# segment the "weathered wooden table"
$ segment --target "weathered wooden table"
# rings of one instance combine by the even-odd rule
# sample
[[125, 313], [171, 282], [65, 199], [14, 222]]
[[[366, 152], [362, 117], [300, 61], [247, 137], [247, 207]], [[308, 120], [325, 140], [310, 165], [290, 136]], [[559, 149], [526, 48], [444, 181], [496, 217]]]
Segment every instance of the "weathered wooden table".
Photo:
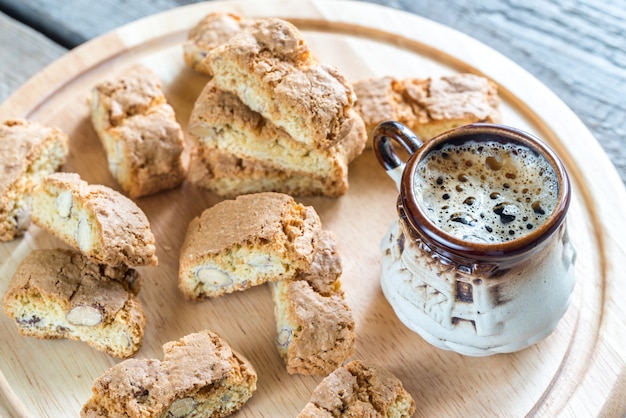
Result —
[[[626, 4], [622, 1], [562, 0], [547, 2], [540, 0], [520, 0], [476, 2], [469, 0], [373, 0], [372, 2], [408, 11], [459, 30], [477, 39], [505, 55], [526, 69], [556, 93], [580, 118], [591, 131], [607, 153], [619, 172], [622, 179], [626, 182], [626, 41]], [[69, 0], [61, 2], [49, 0], [0, 0], [0, 102], [6, 98], [31, 76], [64, 53], [82, 43], [128, 22], [162, 11], [193, 2], [188, 0], [133, 1], [109, 0], [90, 2], [83, 0]]]
[[[502, 79], [508, 104], [507, 115], [528, 116], [567, 156], [577, 188], [570, 231], [579, 251], [577, 266], [579, 278], [571, 309], [549, 341], [518, 354], [471, 360], [432, 348], [398, 324], [377, 286], [378, 241], [393, 214], [395, 192], [370, 155], [359, 159], [350, 171], [355, 173], [350, 195], [338, 202], [312, 199], [328, 228], [336, 231], [344, 254], [344, 286], [358, 321], [358, 354], [388, 361], [420, 403], [416, 416], [500, 415], [504, 416], [572, 414], [622, 416], [626, 411], [626, 396], [620, 389], [626, 385], [624, 307], [625, 287], [620, 265], [626, 254], [622, 241], [626, 228], [621, 202], [625, 202], [626, 143], [626, 47], [622, 37], [626, 30], [626, 4], [598, 3], [590, 0], [502, 2], [379, 0], [373, 2], [414, 13], [463, 32], [502, 53], [535, 77], [519, 71], [498, 55], [475, 53], [484, 51], [469, 40], [428, 25], [437, 41], [446, 44], [448, 35], [469, 48], [459, 53], [475, 68], [487, 69]], [[160, 244], [160, 267], [151, 271], [142, 295], [151, 319], [141, 356], [160, 357], [160, 344], [194, 328], [171, 318], [195, 318], [204, 325], [213, 314], [212, 324], [224, 332], [233, 328], [231, 343], [252, 356], [264, 381], [252, 407], [240, 416], [268, 416], [261, 412], [293, 411], [304, 403], [318, 380], [280, 375], [280, 365], [274, 352], [271, 307], [264, 289], [254, 289], [241, 295], [195, 306], [183, 300], [175, 287], [177, 253], [184, 227], [173, 229], [172, 215], [182, 224], [216, 199], [212, 195], [193, 195], [179, 191], [142, 200], [141, 206], [147, 211]], [[24, 82], [73, 48], [136, 19], [193, 2], [182, 0], [135, 1], [103, 0], [98, 2], [33, 0], [26, 2], [0, 0], [0, 102], [10, 97]], [[4, 361], [0, 376], [0, 386], [12, 389], [0, 395], [0, 416], [23, 412], [60, 411], [69, 403], [73, 413], [88, 394], [89, 385], [113, 360], [71, 341], [52, 344], [20, 338], [6, 318], [0, 316], [0, 357]], [[86, 153], [74, 158], [70, 168], [87, 168], [100, 149], [86, 120], [82, 91], [112, 67], [93, 65], [100, 53], [97, 49], [65, 62], [61, 69], [77, 76], [70, 86], [59, 87], [59, 97], [46, 96], [38, 105], [38, 91], [29, 88], [28, 105], [45, 120], [59, 120], [81, 134], [77, 146]], [[154, 52], [168, 83], [194, 90], [204, 81], [187, 71], [190, 81], [178, 79], [180, 54], [181, 23], [164, 19], [152, 19], [162, 27], [143, 25], [140, 32], [128, 31], [95, 44], [103, 57], [113, 56], [121, 65]], [[33, 247], [58, 244], [35, 227], [24, 239], [0, 245], [0, 295], [17, 261]], [[385, 42], [402, 44], [402, 35], [422, 35], [414, 28], [400, 29], [393, 25], [428, 23], [409, 14], [388, 14], [398, 19], [387, 22], [384, 14], [370, 8], [363, 15], [374, 31], [396, 33]], [[332, 52], [336, 40], [320, 32], [313, 37], [328, 58], [368, 65], [366, 51]], [[300, 19], [313, 32], [335, 17], [328, 10], [342, 11], [341, 19], [367, 25], [351, 12], [353, 7], [321, 7], [312, 20]], [[371, 47], [384, 55], [389, 49], [412, 60], [415, 51], [428, 54], [427, 42], [412, 44], [404, 52], [382, 44]], [[353, 40], [341, 24], [330, 24], [325, 28], [339, 36], [341, 46], [368, 44], [368, 39]], [[293, 1], [272, 0], [276, 12], [300, 13]], [[592, 137], [554, 95], [532, 94], [546, 91], [541, 82], [567, 104], [592, 132]], [[149, 36], [163, 32], [161, 43], [172, 49], [156, 55]], [[68, 367], [79, 361], [81, 373], [60, 372], [55, 362]], [[173, 98], [188, 114], [191, 95]], [[96, 164], [93, 179], [105, 179], [107, 174], [103, 164]], [[587, 159], [585, 141], [594, 142], [594, 136], [606, 153], [594, 146]], [[384, 215], [372, 221], [357, 208]], [[62, 78], [58, 67], [49, 73], [51, 81]], [[240, 318], [223, 319], [230, 311], [243, 313]], [[273, 12], [252, 6], [250, 11], [262, 15]], [[181, 14], [187, 24], [195, 20], [197, 15]], [[13, 408], [4, 408], [5, 396], [11, 397]], [[127, 48], [116, 56], [110, 45]], [[284, 392], [267, 389], [281, 382]], [[63, 94], [77, 85], [81, 93]], [[393, 69], [393, 62], [382, 62], [382, 68]], [[447, 59], [445, 53], [433, 52], [435, 58]], [[255, 343], [270, 347], [268, 351], [259, 350]], [[251, 309], [263, 314], [246, 316]], [[172, 302], [166, 306], [154, 306], [166, 300]]]

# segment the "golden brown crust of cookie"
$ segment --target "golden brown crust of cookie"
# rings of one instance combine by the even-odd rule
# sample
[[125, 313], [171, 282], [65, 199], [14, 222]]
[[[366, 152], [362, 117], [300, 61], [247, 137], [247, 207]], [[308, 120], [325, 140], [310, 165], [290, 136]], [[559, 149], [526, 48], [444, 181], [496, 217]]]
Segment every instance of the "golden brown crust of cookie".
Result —
[[310, 267], [315, 252], [316, 238], [321, 226], [319, 217], [313, 208], [296, 203], [292, 197], [284, 194], [270, 192], [242, 195], [233, 200], [223, 201], [208, 209], [190, 222], [180, 253], [179, 287], [186, 297], [196, 300], [241, 290], [270, 281], [287, 279]]
[[232, 350], [228, 344], [216, 334], [209, 331], [203, 331], [185, 336], [178, 341], [167, 342], [163, 347], [164, 355], [163, 361], [152, 359], [130, 359], [113, 366], [94, 382], [92, 389], [93, 395], [82, 408], [80, 417], [96, 417], [125, 416], [131, 418], [153, 416], [186, 416], [194, 412], [198, 416], [222, 417], [231, 414], [242, 407], [256, 389], [257, 376], [253, 367], [244, 357]]
[[[114, 266], [123, 264], [132, 266], [157, 265], [155, 240], [148, 219], [141, 209], [129, 198], [103, 185], [89, 184], [74, 173], [55, 173], [45, 178], [39, 188], [35, 191], [33, 199], [33, 222], [97, 262]], [[83, 235], [83, 231], [89, 232]]]
[[[298, 204], [289, 195], [270, 192], [238, 196], [236, 199], [223, 201], [206, 210], [198, 217], [191, 221], [182, 251], [186, 254], [186, 261], [194, 262], [201, 254], [216, 254], [236, 246], [250, 245], [255, 246], [267, 245], [272, 249], [279, 249], [288, 244], [294, 252], [294, 258], [307, 260], [309, 265], [313, 254], [313, 239], [310, 234], [319, 228], [319, 218], [308, 219], [316, 226], [309, 228], [302, 228], [302, 224], [307, 217], [306, 207]], [[292, 217], [296, 212], [300, 219]], [[297, 228], [292, 228], [291, 222]]]
[[[314, 291], [311, 285], [305, 280], [281, 281], [274, 286], [286, 286], [287, 314], [297, 326], [287, 330], [283, 329], [279, 330], [279, 343], [286, 344], [286, 351], [283, 356], [287, 371], [291, 374], [327, 375], [341, 365], [354, 351], [355, 334], [354, 329], [355, 325], [351, 310], [345, 301], [340, 291], [325, 297]], [[284, 332], [291, 332], [289, 336], [285, 337]]]
[[162, 380], [157, 377], [161, 374], [160, 367], [161, 361], [154, 359], [128, 359], [112, 367], [94, 382], [92, 389], [92, 396], [83, 407], [81, 411], [81, 417], [100, 418], [124, 414], [129, 417], [144, 417], [155, 416], [161, 408], [145, 404], [148, 396], [159, 399], [167, 391], [167, 387]]
[[378, 416], [383, 417], [411, 417], [415, 410], [415, 402], [399, 380], [387, 370], [377, 366], [366, 364], [358, 360], [354, 360], [330, 374], [320, 383], [314, 391], [309, 402], [298, 416], [298, 418], [310, 418], [339, 416], [350, 417]]
[[211, 68], [217, 88], [236, 94], [247, 106], [286, 131], [295, 140], [312, 147], [325, 148], [342, 139], [349, 131], [353, 122], [349, 114], [355, 98], [351, 85], [336, 68], [318, 63], [296, 27], [282, 19], [270, 18], [257, 20], [208, 54], [206, 63]]
[[106, 109], [106, 115], [103, 119], [102, 128], [107, 129], [121, 124], [130, 117], [143, 114], [152, 107], [167, 103], [161, 87], [161, 83], [154, 73], [144, 66], [137, 65], [128, 69], [126, 74], [115, 79], [101, 81], [94, 86], [93, 90], [97, 95], [98, 103], [90, 103]]
[[421, 138], [427, 140], [444, 131], [463, 124], [478, 122], [500, 123], [501, 119], [499, 107], [500, 102], [496, 84], [484, 77], [466, 73], [437, 77], [399, 79], [391, 76], [377, 77], [356, 82], [353, 86], [358, 99], [354, 108], [363, 117], [369, 136], [377, 124], [386, 120], [394, 120], [405, 124]]
[[82, 341], [95, 348], [117, 357], [127, 357], [135, 353], [141, 346], [146, 319], [140, 302], [136, 297], [140, 284], [137, 272], [125, 266], [113, 267], [95, 263], [77, 252], [63, 249], [32, 250], [20, 264], [10, 283], [3, 300], [6, 314], [15, 319], [20, 334], [44, 339], [65, 338]]
[[216, 47], [226, 42], [235, 35], [239, 33], [246, 27], [254, 21], [251, 19], [247, 19], [233, 13], [214, 12], [207, 15], [195, 26], [189, 31], [187, 39], [183, 45], [184, 59], [186, 64], [193, 69], [201, 73], [211, 75], [211, 69], [205, 64], [205, 59], [209, 52]]
[[130, 68], [122, 75], [115, 79], [100, 82], [93, 88], [90, 102], [92, 122], [106, 152], [109, 169], [127, 195], [134, 198], [173, 188], [181, 184], [185, 176], [185, 170], [182, 159], [184, 145], [183, 132], [176, 120], [173, 108], [167, 103], [162, 91], [159, 79], [149, 68], [139, 65]]
[[329, 296], [335, 294], [343, 294], [340, 285], [339, 280], [342, 273], [342, 261], [337, 249], [336, 240], [334, 233], [327, 230], [323, 230], [318, 234], [317, 241], [317, 248], [313, 260], [309, 269], [300, 273], [296, 280], [303, 280], [309, 283], [315, 292], [323, 296]]
[[146, 67], [138, 65], [127, 69], [126, 73], [115, 79], [101, 81], [94, 86], [93, 91], [98, 102], [90, 104], [100, 106], [107, 111], [102, 120], [102, 126], [105, 130], [119, 125], [129, 118], [146, 113], [151, 108], [166, 103], [166, 99], [161, 89], [161, 83], [154, 73]]
[[43, 126], [35, 122], [30, 122], [23, 119], [13, 119], [0, 122], [0, 241], [8, 241], [22, 235], [30, 223], [30, 195], [34, 187], [40, 182], [43, 177], [56, 171], [65, 161], [69, 152], [69, 138], [57, 128]]
[[344, 294], [341, 288], [340, 278], [342, 270], [340, 257], [337, 251], [334, 234], [329, 231], [320, 231], [317, 240], [316, 253], [309, 269], [301, 272], [294, 280], [284, 280], [273, 284], [272, 288], [277, 326], [277, 348], [284, 361], [287, 371], [291, 374], [326, 375], [342, 365], [345, 360], [354, 353], [355, 325], [351, 310], [344, 298]]
[[230, 198], [245, 194], [264, 192], [275, 192], [289, 194], [295, 196], [320, 196], [337, 197], [343, 195], [347, 192], [347, 185], [343, 182], [333, 182], [329, 184], [328, 180], [321, 177], [306, 175], [295, 172], [276, 169], [268, 162], [242, 158], [230, 153], [210, 148], [197, 148], [192, 151], [188, 178], [192, 183], [212, 191], [220, 196]]

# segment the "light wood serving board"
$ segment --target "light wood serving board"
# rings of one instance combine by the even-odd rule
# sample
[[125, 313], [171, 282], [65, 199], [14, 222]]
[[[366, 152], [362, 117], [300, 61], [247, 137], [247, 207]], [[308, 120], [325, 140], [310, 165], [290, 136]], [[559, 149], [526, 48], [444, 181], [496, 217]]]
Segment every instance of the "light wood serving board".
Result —
[[[517, 65], [484, 45], [460, 33], [417, 16], [374, 5], [347, 1], [267, 1], [214, 2], [187, 6], [135, 22], [77, 48], [32, 78], [0, 107], [0, 118], [23, 117], [59, 127], [71, 136], [71, 157], [62, 170], [78, 172], [87, 182], [116, 186], [106, 167], [105, 156], [89, 120], [86, 99], [92, 85], [137, 62], [151, 67], [162, 79], [166, 95], [184, 128], [194, 101], [207, 79], [184, 66], [181, 47], [189, 29], [210, 11], [230, 11], [249, 17], [283, 17], [298, 26], [321, 62], [337, 66], [351, 80], [384, 75], [423, 77], [467, 71], [487, 76], [499, 84], [504, 122], [531, 132], [546, 140], [565, 161], [573, 182], [573, 201], [568, 223], [577, 251], [577, 283], [571, 306], [553, 334], [539, 344], [515, 354], [471, 358], [434, 348], [399, 322], [379, 288], [379, 242], [395, 215], [396, 189], [368, 150], [350, 166], [350, 190], [345, 197], [296, 199], [317, 209], [325, 228], [336, 232], [344, 266], [343, 287], [355, 315], [357, 339], [355, 358], [383, 364], [400, 378], [417, 403], [416, 417], [495, 416], [622, 416], [626, 413], [625, 322], [626, 281], [620, 267], [626, 259], [625, 189], [609, 160], [581, 121], [548, 89]], [[149, 218], [158, 243], [159, 267], [141, 269], [145, 284], [140, 296], [148, 317], [144, 344], [137, 358], [162, 358], [161, 344], [201, 329], [213, 329], [252, 362], [258, 373], [258, 390], [237, 417], [294, 417], [303, 408], [321, 377], [288, 375], [274, 346], [275, 333], [272, 301], [266, 285], [197, 304], [186, 301], [176, 287], [179, 251], [188, 221], [219, 200], [215, 195], [186, 184], [180, 189], [137, 200]], [[92, 381], [118, 361], [79, 342], [62, 340], [44, 341], [20, 336], [13, 321], [0, 313], [0, 401], [13, 416], [55, 417], [78, 416], [82, 404], [90, 397]], [[32, 225], [25, 237], [0, 245], [0, 295], [4, 291], [19, 262], [33, 249], [59, 247], [64, 244]]]

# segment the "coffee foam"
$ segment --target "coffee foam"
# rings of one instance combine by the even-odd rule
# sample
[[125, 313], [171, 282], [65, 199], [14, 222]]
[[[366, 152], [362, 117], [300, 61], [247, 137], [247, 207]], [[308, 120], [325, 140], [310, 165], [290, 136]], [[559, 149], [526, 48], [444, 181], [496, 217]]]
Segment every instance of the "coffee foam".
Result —
[[431, 151], [418, 165], [414, 182], [414, 190], [417, 201], [425, 214], [437, 227], [454, 236], [466, 241], [488, 243], [499, 243], [513, 240], [531, 232], [548, 218], [556, 206], [558, 198], [558, 181], [554, 169], [544, 157], [520, 144], [503, 144], [493, 141], [469, 141], [460, 145], [446, 144], [442, 148]]

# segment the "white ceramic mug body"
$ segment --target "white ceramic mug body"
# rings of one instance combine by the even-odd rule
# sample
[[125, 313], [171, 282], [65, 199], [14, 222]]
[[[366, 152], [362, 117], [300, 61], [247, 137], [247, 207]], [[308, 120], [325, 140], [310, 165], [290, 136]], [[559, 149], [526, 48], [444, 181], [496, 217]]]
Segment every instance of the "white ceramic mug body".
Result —
[[478, 272], [470, 273], [437, 257], [406, 237], [400, 221], [395, 220], [381, 243], [382, 260], [381, 286], [385, 296], [402, 322], [434, 346], [471, 356], [481, 356], [518, 351], [538, 342], [553, 331], [568, 308], [575, 283], [574, 261], [575, 252], [568, 237], [566, 227], [562, 227], [547, 248], [534, 259], [532, 264], [522, 263], [498, 278], [483, 278]]
[[[558, 209], [562, 212], [552, 226], [546, 228], [542, 236], [519, 245], [509, 255], [499, 256], [487, 246], [468, 246], [458, 251], [440, 245], [420, 229], [406, 204], [407, 184], [413, 184], [404, 162], [394, 155], [388, 156], [390, 144], [380, 145], [381, 137], [400, 136], [400, 145], [412, 154], [411, 158], [420, 158], [421, 140], [410, 146], [402, 143], [416, 140], [405, 136], [412, 134], [394, 124], [374, 131], [375, 147], [379, 161], [399, 187], [398, 216], [381, 242], [382, 261], [381, 286], [385, 296], [402, 322], [434, 346], [471, 356], [482, 356], [519, 351], [542, 340], [553, 331], [568, 308], [575, 283], [575, 262], [576, 254], [568, 235], [564, 216], [569, 202], [569, 184], [560, 184], [568, 194], [560, 198], [568, 200]], [[497, 133], [506, 128], [480, 125], [476, 129], [489, 129], [485, 132]], [[559, 182], [568, 182], [566, 174], [560, 173]], [[414, 166], [410, 160], [408, 166]], [[452, 136], [464, 134], [459, 132]]]

